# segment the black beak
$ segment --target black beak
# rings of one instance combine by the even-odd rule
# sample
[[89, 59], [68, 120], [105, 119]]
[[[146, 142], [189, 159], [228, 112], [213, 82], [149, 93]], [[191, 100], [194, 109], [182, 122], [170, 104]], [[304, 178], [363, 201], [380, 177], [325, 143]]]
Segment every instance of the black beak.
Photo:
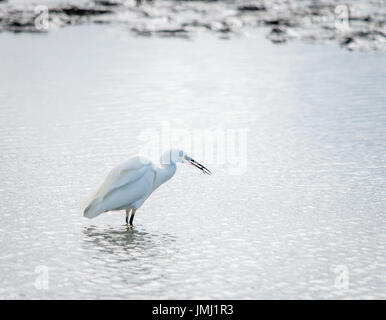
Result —
[[211, 175], [212, 174], [211, 171], [201, 164], [192, 159], [190, 159], [190, 163], [194, 166], [200, 169], [205, 174]]

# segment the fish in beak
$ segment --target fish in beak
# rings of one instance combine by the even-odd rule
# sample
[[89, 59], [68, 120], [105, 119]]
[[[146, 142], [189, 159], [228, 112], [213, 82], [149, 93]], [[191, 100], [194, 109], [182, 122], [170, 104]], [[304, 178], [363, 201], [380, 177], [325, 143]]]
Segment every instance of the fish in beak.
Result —
[[199, 169], [205, 174], [211, 175], [212, 174], [211, 171], [204, 166], [193, 159], [191, 158], [189, 158], [189, 160], [190, 164], [198, 168]]

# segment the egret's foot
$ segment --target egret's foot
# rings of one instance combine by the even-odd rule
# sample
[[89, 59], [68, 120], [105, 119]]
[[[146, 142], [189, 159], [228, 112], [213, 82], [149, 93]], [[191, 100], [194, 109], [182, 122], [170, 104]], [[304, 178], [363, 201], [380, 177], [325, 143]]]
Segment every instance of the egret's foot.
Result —
[[126, 209], [126, 219], [125, 217], [126, 227], [128, 225], [128, 221], [130, 209]]
[[131, 226], [133, 226], [133, 222], [136, 211], [136, 209], [132, 209], [132, 213], [130, 217], [130, 221], [129, 221]]

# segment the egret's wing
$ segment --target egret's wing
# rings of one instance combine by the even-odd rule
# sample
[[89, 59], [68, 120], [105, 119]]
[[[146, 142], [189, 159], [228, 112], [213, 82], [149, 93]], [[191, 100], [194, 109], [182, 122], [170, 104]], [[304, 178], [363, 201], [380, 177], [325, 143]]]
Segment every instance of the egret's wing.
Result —
[[152, 164], [150, 161], [145, 158], [137, 156], [128, 160], [112, 170], [108, 175], [103, 183], [95, 194], [94, 199], [102, 200], [110, 194], [116, 190], [141, 178], [146, 172]]

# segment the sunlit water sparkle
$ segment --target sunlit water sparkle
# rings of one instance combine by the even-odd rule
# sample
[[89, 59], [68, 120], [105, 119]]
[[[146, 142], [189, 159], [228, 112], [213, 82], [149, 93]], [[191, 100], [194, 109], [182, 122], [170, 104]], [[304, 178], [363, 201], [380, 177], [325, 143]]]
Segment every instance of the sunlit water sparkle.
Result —
[[[58, 30], [46, 35], [0, 34], [0, 178], [0, 199], [2, 206], [0, 230], [0, 297], [9, 299], [54, 298], [121, 298], [126, 299], [167, 298], [175, 299], [332, 298], [386, 298], [385, 272], [386, 146], [386, 59], [383, 53], [349, 53], [334, 46], [310, 45], [295, 42], [284, 46], [274, 46], [257, 34], [225, 41], [209, 36], [198, 37], [192, 41], [178, 39], [138, 38], [97, 27], [80, 27]], [[105, 214], [93, 220], [83, 219], [82, 214], [83, 204], [111, 168], [139, 150], [139, 135], [145, 127], [161, 130], [161, 121], [181, 120], [188, 129], [225, 128], [229, 129], [248, 128], [247, 173], [237, 176], [229, 174], [229, 164], [207, 164], [214, 174], [208, 178], [192, 167], [179, 167], [176, 176], [151, 196], [136, 216], [134, 231], [124, 228], [124, 213]], [[349, 288], [337, 289], [334, 269], [340, 265], [347, 266], [349, 273]], [[39, 289], [35, 286], [37, 266], [47, 266], [49, 281], [48, 289]]]

